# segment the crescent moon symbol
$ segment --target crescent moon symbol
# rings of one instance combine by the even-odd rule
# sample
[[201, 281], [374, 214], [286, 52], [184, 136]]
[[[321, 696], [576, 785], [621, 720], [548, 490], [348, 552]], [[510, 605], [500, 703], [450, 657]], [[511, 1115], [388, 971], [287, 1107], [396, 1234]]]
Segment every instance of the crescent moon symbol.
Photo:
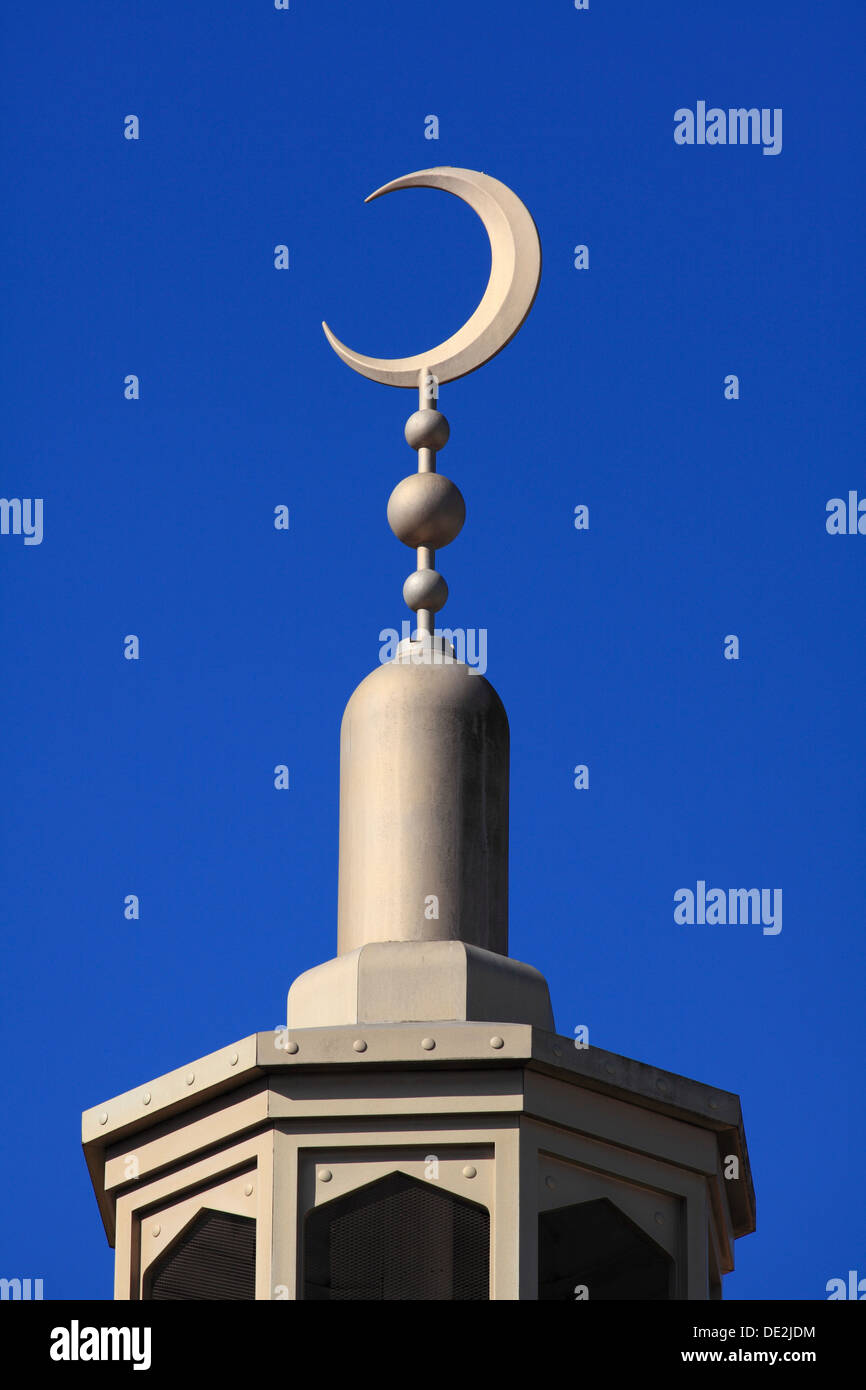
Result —
[[439, 167], [408, 174], [381, 186], [364, 201], [368, 202], [389, 192], [411, 187], [440, 188], [462, 199], [478, 214], [487, 232], [491, 248], [491, 272], [485, 292], [473, 314], [455, 334], [427, 352], [404, 358], [382, 359], [360, 355], [338, 340], [326, 323], [322, 324], [326, 337], [338, 356], [353, 370], [381, 383], [399, 387], [418, 387], [420, 370], [427, 369], [442, 382], [455, 380], [479, 368], [505, 347], [523, 324], [535, 300], [541, 273], [541, 248], [535, 221], [521, 200], [504, 183], [481, 172], [459, 168]]

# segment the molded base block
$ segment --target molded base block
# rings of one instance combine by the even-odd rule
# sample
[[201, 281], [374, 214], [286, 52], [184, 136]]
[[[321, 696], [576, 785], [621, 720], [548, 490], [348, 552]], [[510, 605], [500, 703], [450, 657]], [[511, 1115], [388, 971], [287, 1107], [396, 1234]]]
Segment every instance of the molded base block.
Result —
[[510, 958], [457, 940], [451, 941], [370, 943], [309, 970], [294, 980], [288, 995], [288, 1028], [293, 1029], [376, 1023], [435, 1021], [497, 1021], [527, 1024], [553, 1032], [555, 1028], [547, 983], [539, 970]]

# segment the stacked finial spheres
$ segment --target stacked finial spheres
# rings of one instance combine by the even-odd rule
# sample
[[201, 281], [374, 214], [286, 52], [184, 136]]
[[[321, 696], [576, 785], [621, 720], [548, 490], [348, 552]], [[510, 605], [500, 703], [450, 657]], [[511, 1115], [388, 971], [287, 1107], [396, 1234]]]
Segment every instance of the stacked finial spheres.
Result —
[[448, 596], [448, 584], [432, 565], [435, 551], [451, 542], [459, 533], [465, 521], [465, 503], [460, 491], [451, 480], [435, 471], [435, 455], [448, 441], [450, 432], [447, 418], [435, 408], [420, 409], [410, 416], [405, 425], [406, 442], [419, 453], [419, 471], [403, 479], [394, 489], [388, 501], [387, 516], [392, 532], [406, 545], [418, 551], [418, 568], [405, 580], [402, 597], [413, 612], [434, 614], [444, 606]]

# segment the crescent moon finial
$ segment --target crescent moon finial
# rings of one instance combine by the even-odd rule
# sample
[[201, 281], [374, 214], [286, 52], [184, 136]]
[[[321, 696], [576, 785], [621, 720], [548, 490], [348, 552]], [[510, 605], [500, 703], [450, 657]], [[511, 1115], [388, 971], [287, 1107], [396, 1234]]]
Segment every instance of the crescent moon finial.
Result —
[[334, 351], [352, 369], [369, 378], [393, 386], [412, 388], [419, 385], [419, 373], [426, 370], [439, 382], [453, 381], [479, 368], [504, 348], [523, 324], [534, 302], [541, 275], [541, 246], [532, 215], [515, 193], [500, 181], [482, 172], [459, 168], [439, 167], [408, 174], [383, 185], [367, 198], [367, 202], [398, 189], [413, 187], [440, 188], [457, 196], [474, 209], [485, 226], [491, 245], [491, 272], [484, 294], [474, 313], [455, 334], [436, 347], [410, 357], [386, 359], [363, 356], [341, 342], [324, 321], [322, 327]]

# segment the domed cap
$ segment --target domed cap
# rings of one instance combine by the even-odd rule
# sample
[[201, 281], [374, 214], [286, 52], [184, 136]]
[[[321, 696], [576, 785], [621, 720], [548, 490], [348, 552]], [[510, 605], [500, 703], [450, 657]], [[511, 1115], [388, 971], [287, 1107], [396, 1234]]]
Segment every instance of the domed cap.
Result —
[[401, 643], [396, 658], [369, 674], [350, 697], [343, 719], [341, 738], [340, 843], [338, 951], [343, 955], [371, 942], [458, 940], [507, 955], [507, 888], [509, 733], [506, 713], [494, 688], [483, 676], [455, 659], [449, 643], [434, 641]]

